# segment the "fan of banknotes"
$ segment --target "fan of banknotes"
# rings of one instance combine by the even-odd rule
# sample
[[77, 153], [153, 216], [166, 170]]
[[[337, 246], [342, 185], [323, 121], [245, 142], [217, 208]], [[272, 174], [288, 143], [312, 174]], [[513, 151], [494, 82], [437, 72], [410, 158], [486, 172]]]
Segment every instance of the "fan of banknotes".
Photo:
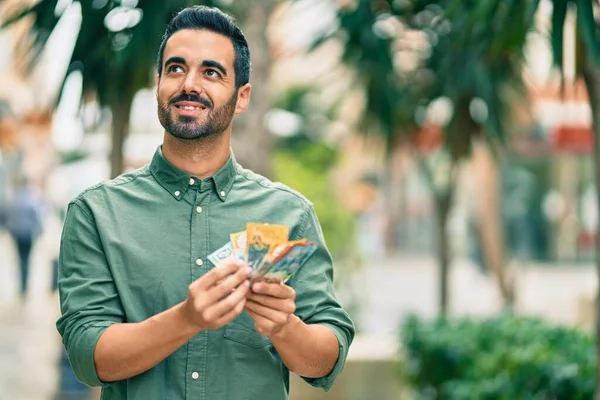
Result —
[[245, 231], [230, 234], [230, 241], [208, 256], [209, 260], [216, 266], [231, 258], [235, 258], [247, 262], [253, 270], [251, 281], [286, 282], [316, 250], [317, 246], [314, 242], [310, 242], [305, 239], [288, 241], [288, 227], [284, 225], [275, 225], [256, 223], [248, 223]]

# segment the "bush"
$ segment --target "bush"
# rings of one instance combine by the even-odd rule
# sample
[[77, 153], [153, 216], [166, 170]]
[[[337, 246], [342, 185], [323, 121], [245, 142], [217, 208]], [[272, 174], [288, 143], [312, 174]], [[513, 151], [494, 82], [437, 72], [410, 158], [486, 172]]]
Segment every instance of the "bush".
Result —
[[413, 386], [419, 399], [502, 399], [511, 400], [528, 399], [569, 400], [593, 398], [595, 373], [594, 342], [591, 336], [573, 329], [552, 326], [539, 319], [503, 315], [499, 317], [480, 321], [471, 319], [443, 320], [425, 322], [413, 316], [407, 319], [401, 330], [402, 352], [401, 374], [404, 381]]

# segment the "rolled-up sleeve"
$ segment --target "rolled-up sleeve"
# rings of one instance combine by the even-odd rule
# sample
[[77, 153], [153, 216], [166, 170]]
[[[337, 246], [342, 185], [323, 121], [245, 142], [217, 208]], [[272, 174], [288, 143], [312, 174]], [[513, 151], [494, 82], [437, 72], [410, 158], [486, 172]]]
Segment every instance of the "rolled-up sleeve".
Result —
[[318, 324], [329, 328], [337, 338], [339, 345], [339, 354], [338, 359], [332, 371], [326, 376], [319, 378], [302, 378], [312, 386], [323, 388], [326, 392], [331, 388], [336, 378], [343, 369], [349, 349], [355, 334], [355, 328], [349, 316], [343, 309], [335, 296], [333, 283], [334, 275], [332, 258], [326, 246], [321, 228], [317, 217], [311, 204], [304, 213], [301, 225], [291, 234], [294, 239], [305, 237], [310, 241], [316, 242], [318, 246], [316, 251], [288, 282], [296, 290], [296, 315], [308, 324]]
[[91, 212], [81, 200], [76, 199], [69, 205], [63, 229], [60, 250], [58, 284], [60, 299], [61, 315], [56, 324], [76, 377], [83, 383], [89, 386], [100, 386], [104, 385], [98, 378], [94, 362], [94, 351], [99, 338], [106, 328], [114, 323], [123, 322], [124, 315], [120, 300], [105, 256], [100, 238]]

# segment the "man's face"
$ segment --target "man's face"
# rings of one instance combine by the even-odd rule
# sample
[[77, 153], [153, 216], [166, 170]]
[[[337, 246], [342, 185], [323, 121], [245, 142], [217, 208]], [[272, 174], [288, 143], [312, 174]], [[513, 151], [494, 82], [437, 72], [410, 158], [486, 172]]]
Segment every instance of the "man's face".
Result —
[[166, 44], [163, 57], [163, 73], [158, 79], [157, 98], [159, 120], [167, 132], [178, 139], [192, 140], [221, 134], [230, 127], [234, 115], [243, 112], [247, 108], [250, 92], [250, 85], [244, 85], [236, 91], [234, 65], [235, 55], [233, 45], [229, 38], [209, 31], [184, 29], [173, 34]]

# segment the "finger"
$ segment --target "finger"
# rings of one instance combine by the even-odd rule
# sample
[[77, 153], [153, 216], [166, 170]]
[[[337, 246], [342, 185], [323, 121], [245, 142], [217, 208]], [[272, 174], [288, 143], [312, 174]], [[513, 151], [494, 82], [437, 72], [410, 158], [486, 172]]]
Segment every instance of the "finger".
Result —
[[247, 313], [252, 317], [255, 322], [255, 328], [258, 333], [264, 335], [272, 329], [273, 325], [273, 323], [269, 320], [258, 314], [257, 314], [245, 307]]
[[239, 316], [244, 309], [246, 301], [246, 299], [242, 299], [232, 310], [230, 310], [220, 317], [219, 317], [215, 323], [216, 327], [221, 327], [227, 324], [233, 320], [238, 316]]
[[287, 299], [282, 299], [270, 296], [263, 295], [250, 292], [247, 298], [252, 301], [272, 309], [287, 313], [294, 313], [296, 309], [295, 305], [293, 300]]
[[275, 324], [285, 324], [289, 318], [289, 314], [276, 310], [269, 308], [257, 303], [250, 300], [246, 301], [245, 309], [252, 312]]
[[217, 282], [234, 273], [245, 266], [245, 263], [237, 260], [226, 260], [219, 266], [212, 269], [207, 273], [195, 281], [190, 285], [190, 289], [198, 290], [199, 289], [207, 289], [214, 285]]
[[265, 295], [282, 299], [295, 299], [295, 293], [294, 289], [287, 285], [277, 283], [257, 282], [252, 284], [252, 291], [255, 293]]
[[213, 321], [217, 320], [225, 315], [237, 307], [241, 303], [245, 304], [246, 300], [246, 293], [249, 289], [248, 288], [248, 284], [243, 284], [238, 287], [238, 289], [232, 292], [227, 296], [214, 304], [206, 308], [203, 313], [203, 318], [208, 321]]
[[207, 300], [209, 303], [216, 302], [228, 295], [244, 282], [248, 282], [248, 278], [252, 272], [252, 269], [249, 267], [243, 267], [236, 272], [228, 276], [208, 289], [207, 296]]

